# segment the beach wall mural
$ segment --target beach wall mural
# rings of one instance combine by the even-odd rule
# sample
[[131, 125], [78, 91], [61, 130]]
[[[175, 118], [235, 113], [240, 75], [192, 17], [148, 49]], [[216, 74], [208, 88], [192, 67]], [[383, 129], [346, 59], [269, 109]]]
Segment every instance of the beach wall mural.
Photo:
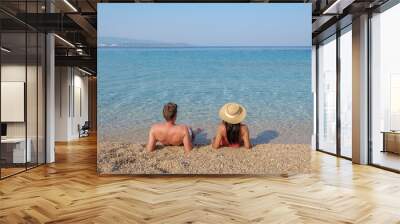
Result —
[[311, 4], [137, 4], [103, 3], [98, 6], [98, 174], [257, 174], [290, 175], [309, 171], [313, 115], [313, 102], [311, 74]]

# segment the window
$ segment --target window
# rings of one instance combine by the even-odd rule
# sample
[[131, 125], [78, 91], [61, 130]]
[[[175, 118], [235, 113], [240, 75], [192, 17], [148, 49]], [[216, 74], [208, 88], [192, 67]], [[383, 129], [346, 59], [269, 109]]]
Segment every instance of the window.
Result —
[[340, 141], [341, 145], [340, 148], [341, 156], [352, 158], [352, 31], [350, 26], [341, 31], [340, 42], [340, 123]]
[[321, 150], [332, 153], [336, 153], [336, 74], [336, 36], [333, 36], [318, 46], [318, 54], [318, 121], [318, 148]]
[[[0, 66], [0, 86], [1, 94], [0, 103], [2, 137], [0, 147], [0, 178], [4, 178], [11, 175], [18, 173], [45, 163], [45, 65], [45, 34], [31, 28], [9, 16], [0, 12], [0, 45], [1, 49]], [[43, 13], [42, 5], [44, 5], [44, 1], [35, 1], [33, 2], [19, 2], [17, 12], [21, 14], [26, 13]], [[14, 4], [11, 2], [1, 2], [0, 6]]]
[[400, 4], [399, 4], [379, 14], [375, 14], [371, 19], [372, 48], [371, 51], [372, 66], [371, 77], [371, 109], [370, 113], [371, 119], [371, 133], [372, 147], [370, 157], [373, 164], [397, 170], [400, 170], [400, 90], [400, 65], [398, 55], [400, 51], [400, 34], [398, 31], [398, 21], [400, 21]]

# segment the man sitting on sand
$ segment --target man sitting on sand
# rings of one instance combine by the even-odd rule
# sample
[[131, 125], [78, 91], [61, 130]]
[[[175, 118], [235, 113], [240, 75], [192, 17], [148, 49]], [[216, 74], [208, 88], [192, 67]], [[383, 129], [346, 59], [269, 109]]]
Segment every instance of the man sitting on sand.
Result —
[[[185, 125], [179, 125], [175, 124], [176, 119], [177, 115], [177, 107], [178, 107], [175, 103], [171, 103], [171, 102], [164, 105], [163, 111], [163, 115], [166, 121], [167, 122], [152, 125], [149, 133], [149, 137], [147, 146], [147, 150], [151, 152], [155, 149], [156, 143], [159, 142], [164, 145], [168, 145], [179, 146], [183, 144], [185, 152], [186, 154], [192, 150], [192, 142], [194, 139], [194, 134], [191, 128]], [[198, 129], [198, 133], [202, 130]]]

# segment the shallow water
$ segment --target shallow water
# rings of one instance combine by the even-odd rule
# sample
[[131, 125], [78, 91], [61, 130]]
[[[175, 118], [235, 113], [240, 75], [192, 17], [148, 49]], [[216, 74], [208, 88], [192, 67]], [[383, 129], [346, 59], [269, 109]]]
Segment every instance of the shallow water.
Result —
[[247, 108], [248, 114], [245, 123], [249, 125], [253, 143], [310, 143], [312, 131], [311, 57], [311, 49], [305, 48], [253, 48], [98, 48], [98, 114], [99, 128], [98, 133], [100, 141], [112, 141], [124, 143], [146, 143], [148, 129], [152, 123], [163, 121], [162, 114], [162, 105], [168, 102], [174, 102], [178, 104], [178, 122], [205, 129], [204, 133], [197, 137], [196, 143], [208, 143], [214, 134], [214, 130], [219, 121], [218, 110], [224, 103], [233, 101], [241, 103]]

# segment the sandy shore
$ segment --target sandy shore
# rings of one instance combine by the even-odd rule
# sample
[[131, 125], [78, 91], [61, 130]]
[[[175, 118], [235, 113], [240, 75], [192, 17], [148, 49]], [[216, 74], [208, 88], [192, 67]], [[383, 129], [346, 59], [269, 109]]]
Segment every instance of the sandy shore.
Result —
[[155, 152], [147, 152], [142, 144], [100, 143], [98, 153], [98, 172], [101, 174], [200, 174], [244, 174], [267, 175], [291, 175], [301, 173], [306, 173], [310, 171], [310, 146], [305, 144], [260, 144], [255, 146], [251, 149], [239, 148], [222, 148], [217, 150], [213, 149], [209, 146], [196, 146], [190, 154], [185, 155], [182, 147], [159, 147]]

